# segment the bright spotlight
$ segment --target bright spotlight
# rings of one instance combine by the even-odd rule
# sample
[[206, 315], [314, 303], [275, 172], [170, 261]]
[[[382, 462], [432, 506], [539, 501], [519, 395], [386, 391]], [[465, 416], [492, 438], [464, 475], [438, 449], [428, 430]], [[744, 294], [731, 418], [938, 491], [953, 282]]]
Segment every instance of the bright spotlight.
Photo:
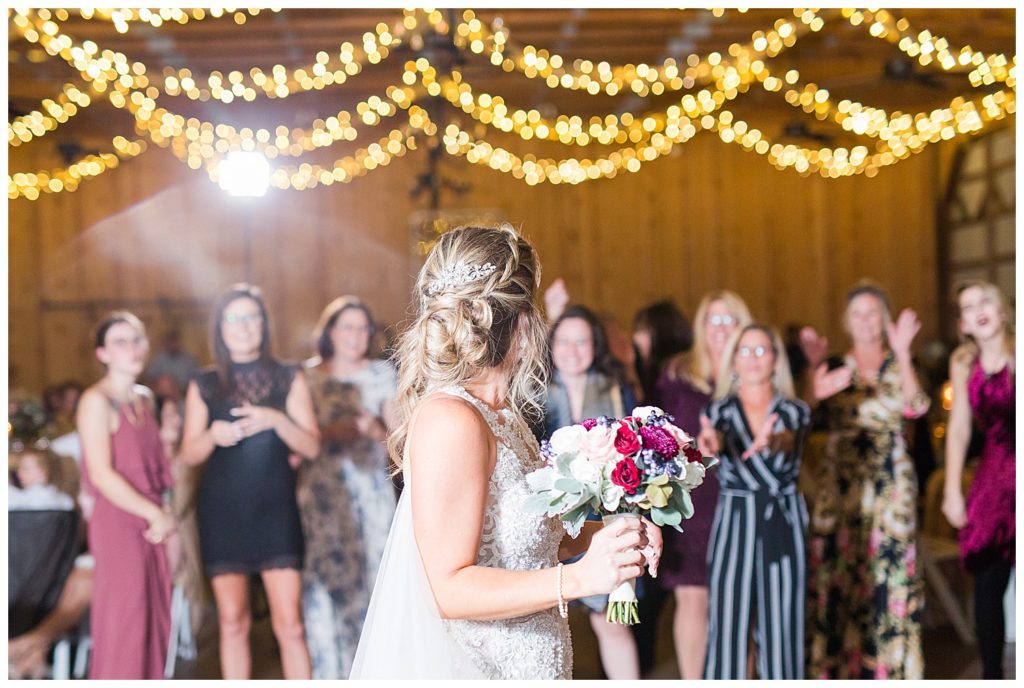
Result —
[[230, 152], [220, 164], [219, 169], [219, 184], [221, 188], [235, 196], [262, 196], [266, 193], [270, 179], [270, 167], [266, 158], [261, 153], [247, 152]]

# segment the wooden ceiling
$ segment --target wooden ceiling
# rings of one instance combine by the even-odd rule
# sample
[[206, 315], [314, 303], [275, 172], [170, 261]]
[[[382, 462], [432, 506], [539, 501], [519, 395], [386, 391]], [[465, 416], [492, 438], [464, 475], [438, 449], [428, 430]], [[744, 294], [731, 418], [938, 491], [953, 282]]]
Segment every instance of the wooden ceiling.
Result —
[[[197, 74], [280, 64], [291, 67], [311, 64], [317, 51], [335, 52], [342, 42], [362, 43], [362, 35], [380, 22], [398, 26], [403, 16], [400, 9], [286, 9], [276, 12], [265, 11], [238, 26], [229, 18], [163, 24], [159, 29], [137, 22], [123, 35], [108, 21], [86, 20], [74, 9], [60, 27], [75, 39], [89, 40], [143, 62], [158, 74], [161, 66], [187, 67]], [[748, 44], [754, 31], [770, 29], [775, 20], [793, 13], [779, 9], [726, 10], [721, 17], [702, 9], [490, 9], [476, 11], [484, 23], [500, 17], [515, 44], [545, 48], [570, 60], [582, 57], [596, 62], [660, 64], [668, 56], [683, 60], [689, 54], [725, 53], [731, 43]], [[870, 36], [866, 28], [835, 17], [819, 32], [807, 35], [768, 63], [776, 75], [796, 67], [804, 79], [829, 89], [835, 99], [847, 98], [892, 111], [915, 112], [947, 105], [954, 97], [972, 92], [965, 72], [956, 75], [910, 61], [914, 76], [900, 81], [885, 75], [887, 62], [908, 60], [894, 44]], [[249, 126], [278, 123], [301, 126], [379, 92], [399, 79], [403, 63], [416, 53], [404, 44], [380, 65], [371, 65], [344, 84], [280, 100], [257, 99], [254, 103], [199, 103], [176, 97], [167, 101], [184, 114]], [[476, 90], [502, 96], [511, 106], [540, 108], [544, 114], [591, 114], [663, 108], [679, 95], [643, 98], [631, 94], [610, 96], [549, 88], [540, 80], [503, 72], [484, 57], [466, 52], [461, 70]], [[893, 16], [906, 18], [915, 31], [929, 30], [955, 47], [967, 45], [987, 53], [1015, 54], [1015, 9], [915, 9], [889, 9]], [[9, 27], [9, 108], [11, 116], [37, 108], [41, 99], [57, 95], [60, 85], [78, 76], [61, 60], [49, 57]], [[772, 118], [775, 122], [804, 121], [810, 129], [842, 137], [842, 130], [788, 105], [781, 95], [754, 88], [738, 97], [732, 109], [740, 116]], [[57, 138], [129, 133], [131, 118], [107, 104], [90, 107], [52, 135]]]

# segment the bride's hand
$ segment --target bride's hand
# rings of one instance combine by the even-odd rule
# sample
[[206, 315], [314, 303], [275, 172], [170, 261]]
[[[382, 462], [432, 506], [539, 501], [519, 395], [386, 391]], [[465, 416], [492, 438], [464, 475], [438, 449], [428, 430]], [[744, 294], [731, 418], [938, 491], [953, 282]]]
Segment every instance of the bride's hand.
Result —
[[[608, 594], [621, 583], [640, 576], [643, 570], [644, 554], [641, 548], [648, 545], [642, 522], [635, 519], [620, 519], [605, 527], [594, 534], [588, 550], [582, 558], [568, 567], [574, 569], [578, 583], [579, 597]], [[660, 556], [660, 541], [658, 547]]]

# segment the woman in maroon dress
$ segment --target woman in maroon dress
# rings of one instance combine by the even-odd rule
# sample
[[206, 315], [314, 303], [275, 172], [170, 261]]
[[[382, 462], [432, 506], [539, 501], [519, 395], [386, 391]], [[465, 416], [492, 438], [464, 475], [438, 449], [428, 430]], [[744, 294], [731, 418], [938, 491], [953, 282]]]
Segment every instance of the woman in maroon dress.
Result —
[[93, 646], [89, 672], [89, 679], [163, 679], [170, 627], [171, 579], [166, 541], [176, 529], [167, 494], [172, 485], [169, 465], [162, 448], [152, 395], [146, 387], [134, 384], [144, 368], [148, 346], [144, 328], [138, 317], [124, 311], [111, 313], [96, 327], [95, 354], [106, 368], [106, 375], [82, 394], [76, 420], [83, 451], [83, 486], [96, 500], [88, 526], [88, 537], [95, 564], [90, 623]]
[[[996, 286], [984, 281], [970, 281], [957, 289], [960, 312], [960, 330], [968, 341], [953, 353], [950, 364], [953, 398], [946, 439], [946, 467], [943, 512], [952, 525], [960, 529], [961, 564], [974, 576], [976, 629], [985, 679], [1002, 679], [1005, 630], [1003, 602], [1011, 570], [1015, 564], [1015, 336], [1006, 299]], [[961, 485], [961, 479], [971, 432], [972, 416], [984, 434], [984, 444], [979, 463], [965, 503]]]
[[[709, 471], [702, 486], [691, 493], [695, 515], [684, 524], [684, 534], [668, 528], [663, 531], [665, 542], [659, 582], [668, 589], [674, 590], [676, 603], [674, 634], [680, 676], [685, 679], [701, 679], [707, 642], [708, 598], [706, 554], [711, 527], [717, 503], [719, 488], [715, 471]], [[701, 301], [694, 320], [694, 344], [692, 350], [672, 359], [657, 380], [654, 402], [676, 418], [676, 424], [695, 437], [701, 429], [701, 411], [710, 402], [724, 350], [733, 332], [751, 321], [749, 310], [743, 300], [733, 292], [723, 290], [709, 293]]]

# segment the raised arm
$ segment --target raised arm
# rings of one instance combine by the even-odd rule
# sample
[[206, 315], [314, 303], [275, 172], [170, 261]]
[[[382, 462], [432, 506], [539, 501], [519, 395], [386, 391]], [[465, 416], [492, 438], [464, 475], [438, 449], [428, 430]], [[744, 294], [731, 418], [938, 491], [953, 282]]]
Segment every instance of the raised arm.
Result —
[[173, 516], [159, 504], [144, 496], [114, 468], [111, 445], [111, 428], [112, 418], [110, 402], [100, 391], [90, 387], [81, 397], [76, 416], [76, 424], [90, 481], [99, 493], [117, 508], [143, 519], [148, 523], [147, 538], [154, 542], [162, 540], [175, 529]]
[[[425, 401], [418, 410], [408, 439], [407, 458], [410, 463], [414, 535], [438, 609], [443, 618], [486, 620], [519, 617], [556, 606], [559, 593], [556, 567], [522, 572], [475, 565], [482, 532], [489, 480], [495, 463], [496, 441], [480, 415], [466, 402], [444, 396]], [[640, 575], [642, 554], [635, 548], [642, 542], [638, 524], [623, 520], [623, 527], [605, 529], [595, 534], [584, 558], [563, 568], [562, 595], [567, 600], [611, 591], [618, 583]]]
[[887, 331], [892, 349], [900, 370], [901, 386], [901, 393], [904, 405], [904, 416], [908, 418], [918, 418], [926, 413], [930, 405], [930, 399], [921, 386], [912, 359], [910, 349], [912, 341], [922, 327], [913, 309], [904, 309], [899, 315], [896, 322], [887, 324]]

